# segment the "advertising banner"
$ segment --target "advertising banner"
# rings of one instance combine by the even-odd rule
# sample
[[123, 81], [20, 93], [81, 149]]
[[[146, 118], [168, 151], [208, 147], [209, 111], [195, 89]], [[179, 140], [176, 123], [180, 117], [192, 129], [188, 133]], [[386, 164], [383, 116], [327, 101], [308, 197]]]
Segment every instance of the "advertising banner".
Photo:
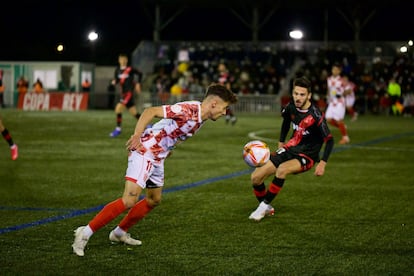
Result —
[[27, 93], [19, 95], [18, 104], [18, 109], [29, 111], [82, 111], [87, 110], [88, 106], [88, 100], [89, 94], [85, 93], [71, 92], [72, 93], [63, 92], [41, 93], [31, 93]]

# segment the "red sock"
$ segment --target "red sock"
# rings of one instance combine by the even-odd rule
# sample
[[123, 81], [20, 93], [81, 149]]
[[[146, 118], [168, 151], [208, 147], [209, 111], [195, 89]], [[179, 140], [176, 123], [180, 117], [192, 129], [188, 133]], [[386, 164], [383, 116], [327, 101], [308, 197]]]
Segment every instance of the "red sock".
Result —
[[116, 116], [116, 123], [117, 127], [121, 127], [122, 123], [122, 113], [117, 113]]
[[136, 223], [148, 214], [154, 207], [149, 206], [147, 202], [146, 198], [142, 199], [142, 200], [135, 204], [135, 206], [131, 208], [127, 215], [121, 221], [118, 226], [123, 230], [127, 232], [129, 228], [136, 224]]
[[338, 122], [338, 126], [340, 131], [342, 135], [343, 136], [347, 136], [347, 132], [346, 125], [345, 126], [344, 122]]
[[269, 187], [269, 192], [270, 192], [277, 195], [280, 191], [282, 188], [282, 187], [275, 185], [277, 184], [271, 183]]
[[121, 198], [107, 204], [89, 223], [90, 228], [95, 232], [107, 224], [126, 210], [126, 208]]
[[328, 121], [331, 125], [335, 127], [339, 127], [339, 125], [337, 121], [332, 119]]
[[264, 197], [266, 194], [266, 188], [264, 183], [263, 183], [259, 185], [253, 185], [253, 192], [256, 197], [257, 198], [259, 202], [263, 201]]

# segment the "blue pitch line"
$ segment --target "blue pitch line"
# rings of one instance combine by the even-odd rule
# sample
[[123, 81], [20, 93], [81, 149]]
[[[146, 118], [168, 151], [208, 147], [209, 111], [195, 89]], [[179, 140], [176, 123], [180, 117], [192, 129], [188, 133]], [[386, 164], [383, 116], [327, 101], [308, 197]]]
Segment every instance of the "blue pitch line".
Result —
[[67, 214], [60, 215], [47, 218], [35, 221], [28, 223], [8, 227], [0, 229], [0, 235], [6, 233], [23, 229], [36, 226], [61, 220], [73, 217], [80, 215], [86, 214], [91, 212], [95, 212], [101, 210], [104, 206], [105, 205], [102, 205], [98, 206], [86, 209], [74, 211]]
[[[29, 223], [12, 226], [4, 228], [0, 228], [0, 235], [6, 233], [40, 225], [74, 217], [101, 210], [105, 205], [97, 206], [85, 209], [71, 211], [68, 213], [47, 218], [35, 221]], [[170, 188], [166, 188], [162, 193], [167, 193], [179, 191], [199, 186], [206, 184], [210, 184], [214, 182], [223, 180], [251, 173], [252, 169], [251, 169], [241, 171], [221, 176], [210, 178], [195, 182], [183, 185]], [[404, 137], [414, 135], [414, 132], [410, 132], [406, 133], [403, 133], [386, 137], [379, 138], [361, 143], [355, 144], [355, 146], [363, 146], [381, 143], [383, 142], [395, 140]], [[0, 205], [0, 210], [7, 210], [14, 209], [12, 210], [45, 211], [66, 211], [72, 209], [64, 209], [42, 208], [23, 208], [1, 207]], [[336, 147], [333, 149], [333, 153], [351, 149], [353, 148], [353, 145], [347, 145], [345, 146]]]
[[227, 175], [210, 178], [203, 180], [183, 185], [165, 189], [162, 193], [167, 192], [165, 193], [179, 191], [191, 188], [206, 184], [212, 183], [214, 182], [223, 180], [239, 176], [252, 172], [252, 169], [247, 169], [249, 170], [245, 170], [233, 173]]
[[60, 212], [67, 212], [75, 210], [74, 208], [52, 208], [34, 207], [14, 207], [4, 206], [0, 206], [0, 211], [3, 210], [10, 211], [8, 210], [26, 211], [43, 211]]
[[[40, 225], [74, 217], [86, 214], [88, 213], [100, 211], [105, 205], [97, 206], [85, 209], [72, 211], [72, 210], [68, 213], [47, 218], [35, 221], [28, 223], [17, 225], [4, 228], [0, 228], [0, 235], [6, 233]], [[203, 180], [183, 185], [165, 189], [162, 193], [167, 193], [179, 191], [219, 181], [243, 175], [251, 172], [253, 170], [251, 169], [241, 171], [221, 176], [210, 178]], [[60, 211], [64, 210], [67, 211], [68, 209], [37, 208], [15, 208], [1, 207], [0, 205], [0, 209], [9, 210], [25, 210], [48, 211]]]
[[355, 144], [344, 145], [339, 147], [340, 148], [335, 147], [333, 151], [334, 152], [338, 152], [354, 148], [360, 146], [367, 146], [376, 144], [389, 141], [395, 140], [400, 138], [414, 135], [414, 132], [405, 132], [407, 133], [402, 133], [390, 136], [384, 137], [382, 137], [364, 142], [359, 143]]

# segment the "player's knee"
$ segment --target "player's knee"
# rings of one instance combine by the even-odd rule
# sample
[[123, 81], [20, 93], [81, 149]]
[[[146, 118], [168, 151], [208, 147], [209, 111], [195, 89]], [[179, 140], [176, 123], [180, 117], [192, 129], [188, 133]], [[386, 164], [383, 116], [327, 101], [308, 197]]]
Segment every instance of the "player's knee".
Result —
[[263, 177], [259, 174], [254, 171], [251, 175], [251, 181], [252, 185], [261, 185], [259, 184], [263, 183]]
[[138, 197], [123, 197], [123, 201], [126, 208], [129, 209], [136, 205], [137, 200], [135, 199]]
[[285, 179], [287, 175], [291, 173], [291, 171], [287, 167], [282, 164], [278, 167], [276, 174], [276, 177], [280, 178]]
[[147, 203], [149, 206], [154, 208], [154, 207], [158, 206], [161, 202], [161, 198], [147, 198]]

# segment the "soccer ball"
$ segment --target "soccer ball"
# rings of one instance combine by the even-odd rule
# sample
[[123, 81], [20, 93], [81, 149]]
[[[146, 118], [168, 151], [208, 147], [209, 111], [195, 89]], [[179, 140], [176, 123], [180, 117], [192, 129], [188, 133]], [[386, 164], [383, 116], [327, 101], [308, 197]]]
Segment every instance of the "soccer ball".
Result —
[[259, 140], [249, 141], [244, 147], [243, 150], [243, 158], [246, 164], [250, 166], [251, 167], [259, 167], [264, 165], [269, 160], [270, 156], [270, 150], [267, 144]]

